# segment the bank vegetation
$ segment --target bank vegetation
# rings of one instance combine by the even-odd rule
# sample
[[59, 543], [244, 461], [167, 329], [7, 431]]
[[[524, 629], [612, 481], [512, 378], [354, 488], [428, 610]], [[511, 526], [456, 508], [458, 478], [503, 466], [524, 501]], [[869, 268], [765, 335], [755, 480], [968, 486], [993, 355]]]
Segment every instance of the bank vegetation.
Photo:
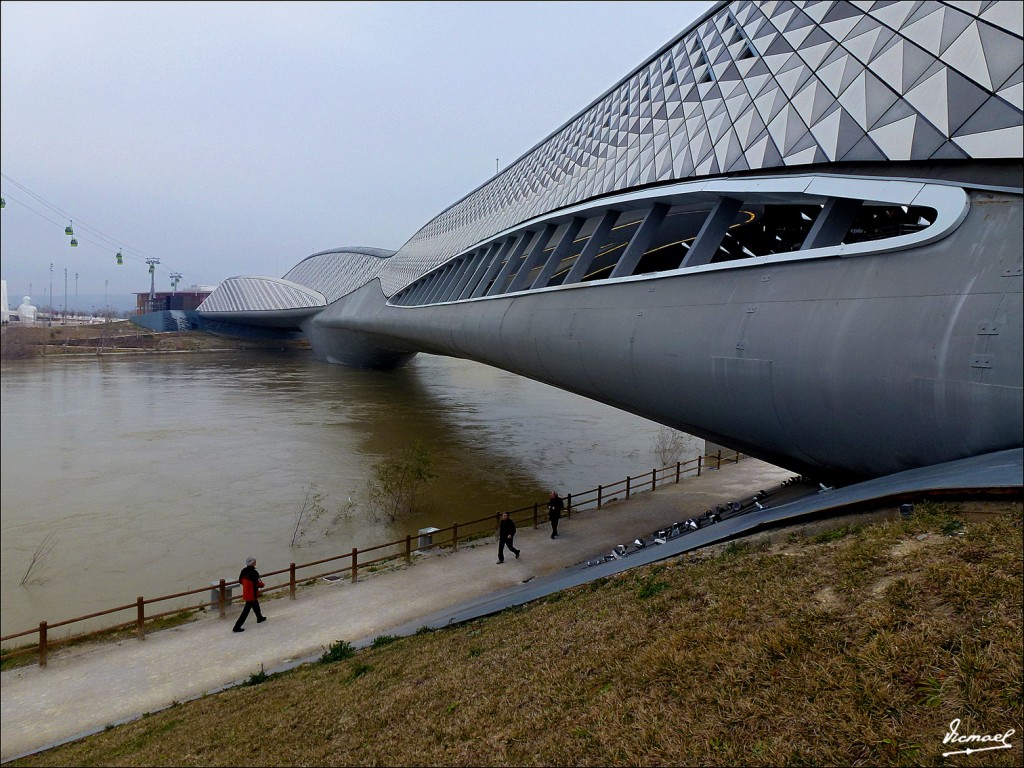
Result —
[[[326, 654], [323, 661], [274, 676], [255, 669], [249, 684], [179, 705], [20, 761], [16, 765], [577, 765], [901, 765], [1016, 766], [1022, 764], [1022, 504], [1015, 500], [985, 505], [920, 505], [909, 519], [837, 528], [813, 535], [792, 533], [724, 545], [611, 577], [473, 623], [399, 639], [385, 636], [364, 651]], [[966, 745], [943, 741], [955, 719], [959, 735], [994, 736], [1015, 728], [1009, 748], [942, 757]]]
[[146, 329], [123, 320], [114, 320], [102, 323], [78, 325], [46, 325], [41, 323], [31, 326], [12, 323], [0, 329], [0, 358], [7, 360], [29, 359], [52, 356], [137, 354], [187, 352], [214, 352], [256, 349], [308, 349], [308, 341], [294, 341], [244, 339], [193, 331], [158, 332]]

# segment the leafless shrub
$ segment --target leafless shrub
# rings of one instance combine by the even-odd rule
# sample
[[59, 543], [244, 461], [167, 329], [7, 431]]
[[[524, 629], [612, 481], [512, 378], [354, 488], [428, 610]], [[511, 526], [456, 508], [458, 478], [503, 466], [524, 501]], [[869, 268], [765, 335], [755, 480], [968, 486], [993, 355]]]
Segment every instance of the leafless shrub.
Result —
[[368, 514], [373, 521], [379, 524], [393, 524], [402, 516], [414, 510], [420, 491], [436, 477], [431, 456], [427, 448], [418, 441], [398, 454], [390, 453], [374, 464], [371, 478], [367, 483], [365, 494]]
[[294, 548], [303, 537], [307, 535], [315, 524], [325, 512], [324, 497], [319, 491], [316, 483], [311, 483], [306, 489], [303, 504], [296, 516], [290, 544]]
[[55, 537], [55, 531], [50, 530], [46, 535], [34, 551], [29, 564], [25, 571], [20, 583], [22, 586], [33, 580], [39, 581], [38, 571], [34, 576], [33, 572], [37, 567], [51, 552], [56, 542]]
[[0, 335], [0, 357], [9, 360], [29, 358], [35, 356], [35, 348], [27, 334], [20, 333], [21, 329], [4, 326]]
[[296, 515], [290, 546], [295, 547], [300, 546], [304, 543], [311, 543], [330, 532], [340, 522], [349, 520], [355, 505], [350, 496], [347, 503], [341, 506], [330, 518], [325, 520], [325, 516], [328, 512], [326, 502], [327, 496], [319, 491], [316, 483], [311, 483], [306, 489], [303, 503]]
[[654, 441], [654, 452], [663, 467], [681, 460], [685, 447], [685, 434], [662, 425]]

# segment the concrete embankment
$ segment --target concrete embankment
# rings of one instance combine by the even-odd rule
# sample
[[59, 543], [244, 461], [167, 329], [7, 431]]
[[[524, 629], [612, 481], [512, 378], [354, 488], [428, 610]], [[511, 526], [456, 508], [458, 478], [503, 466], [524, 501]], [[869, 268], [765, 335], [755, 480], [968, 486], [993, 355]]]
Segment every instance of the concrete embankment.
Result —
[[232, 605], [225, 620], [209, 614], [191, 623], [149, 635], [144, 639], [76, 646], [50, 654], [48, 667], [27, 666], [2, 673], [2, 759], [6, 760], [234, 684], [263, 669], [269, 672], [318, 655], [333, 641], [346, 640], [354, 643], [415, 624], [424, 618], [581, 563], [679, 519], [697, 515], [715, 504], [748, 497], [760, 489], [776, 487], [793, 473], [751, 458], [695, 477], [563, 519], [557, 539], [551, 539], [548, 525], [521, 526], [515, 541], [523, 555], [497, 566], [494, 537], [461, 545], [458, 552], [434, 552], [416, 558], [412, 564], [363, 575], [356, 584], [343, 580], [302, 589], [294, 601], [282, 596], [262, 601], [268, 621], [258, 625], [250, 618], [244, 633], [230, 632], [240, 607]]

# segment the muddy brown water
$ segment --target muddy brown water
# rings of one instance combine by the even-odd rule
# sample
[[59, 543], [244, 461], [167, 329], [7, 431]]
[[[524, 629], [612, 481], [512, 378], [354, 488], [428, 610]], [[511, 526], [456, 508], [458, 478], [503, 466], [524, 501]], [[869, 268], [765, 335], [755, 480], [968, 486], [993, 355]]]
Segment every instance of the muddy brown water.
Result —
[[[384, 373], [320, 364], [307, 353], [238, 352], [12, 361], [4, 362], [0, 379], [2, 486], [0, 493], [2, 634], [13, 632], [148, 598], [206, 586], [222, 577], [234, 579], [247, 555], [257, 556], [262, 570], [281, 568], [404, 537], [428, 525], [437, 527], [546, 499], [549, 488], [576, 493], [660, 467], [655, 447], [660, 425], [488, 366], [422, 354], [403, 369]], [[418, 440], [428, 449], [438, 476], [411, 517], [389, 526], [369, 520], [361, 497], [373, 464], [388, 452], [398, 452]], [[297, 515], [311, 487], [321, 495], [326, 517], [354, 506], [329, 534], [314, 538], [318, 527], [292, 547]], [[20, 584], [35, 552], [47, 540], [53, 546]], [[682, 461], [696, 456], [704, 443], [687, 435]]]

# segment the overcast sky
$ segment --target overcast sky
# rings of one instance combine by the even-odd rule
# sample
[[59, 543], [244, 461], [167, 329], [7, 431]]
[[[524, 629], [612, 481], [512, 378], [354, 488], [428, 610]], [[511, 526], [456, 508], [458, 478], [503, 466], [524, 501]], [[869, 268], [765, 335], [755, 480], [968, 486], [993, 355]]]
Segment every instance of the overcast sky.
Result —
[[[397, 249], [432, 217], [505, 167], [584, 108], [712, 6], [712, 2], [263, 2], [259, 3], [3, 2], [0, 6], [0, 161], [4, 199], [0, 256], [12, 307], [32, 288], [36, 305], [46, 304], [50, 263], [54, 265], [54, 300], [63, 289], [63, 269], [78, 273], [81, 294], [145, 292], [150, 288], [145, 258], [157, 257], [156, 290], [170, 290], [170, 273], [181, 272], [181, 288], [243, 274], [280, 276], [303, 258], [321, 249], [359, 245]], [[71, 218], [80, 246], [71, 249], [63, 229]], [[116, 267], [115, 251], [124, 250], [125, 266]]]

